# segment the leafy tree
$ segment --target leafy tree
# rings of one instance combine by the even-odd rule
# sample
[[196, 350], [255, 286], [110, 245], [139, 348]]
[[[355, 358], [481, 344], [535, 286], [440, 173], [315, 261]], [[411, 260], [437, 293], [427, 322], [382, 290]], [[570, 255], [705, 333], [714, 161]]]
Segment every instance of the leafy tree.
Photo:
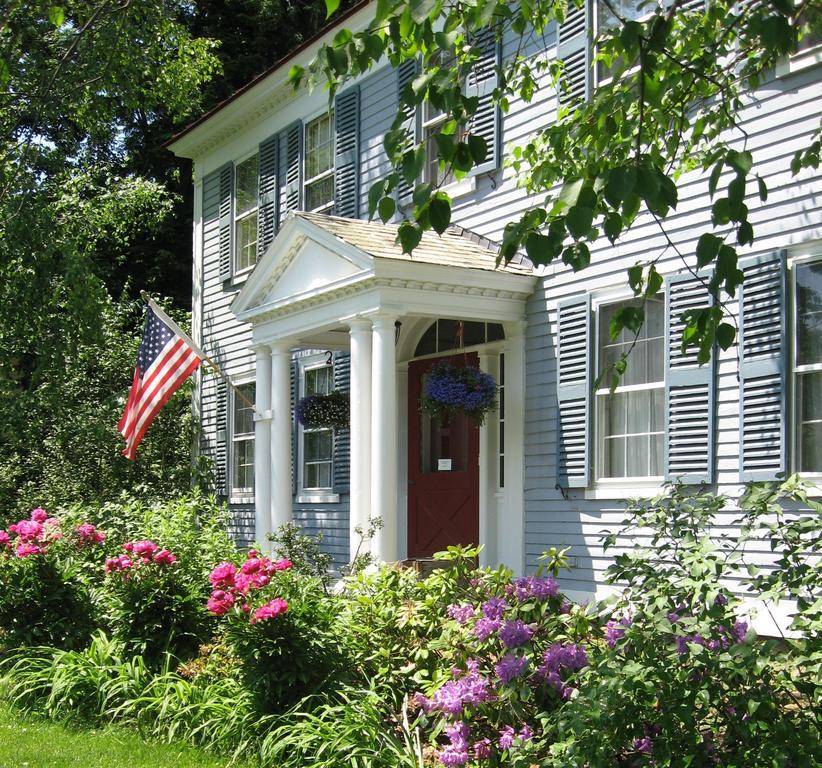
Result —
[[[680, 0], [640, 5], [641, 20], [625, 17], [606, 0], [611, 19], [595, 42], [595, 64], [612, 74], [586, 101], [571, 101], [560, 108], [555, 123], [536, 131], [525, 146], [514, 149], [509, 161], [535, 202], [505, 228], [501, 257], [509, 259], [522, 248], [537, 266], [560, 259], [575, 271], [590, 265], [590, 244], [603, 236], [614, 244], [645, 212], [655, 219], [667, 243], [663, 252], [679, 253], [664, 224], [678, 203], [676, 179], [691, 170], [708, 174], [713, 218], [700, 235], [694, 267], [714, 265], [714, 275], [704, 286], [719, 300], [716, 307], [693, 311], [687, 316], [686, 343], [697, 345], [704, 363], [715, 341], [724, 349], [733, 343], [736, 329], [722, 307], [726, 297], [732, 297], [743, 278], [737, 262], [738, 249], [755, 241], [745, 195], [767, 199], [767, 184], [756, 172], [740, 118], [747, 90], [758, 88], [781, 57], [797, 51], [822, 24], [820, 0], [711, 0], [707, 9]], [[451, 220], [451, 201], [443, 188], [417, 181], [426, 161], [426, 145], [413, 143], [408, 127], [407, 113], [426, 101], [449, 116], [435, 141], [437, 159], [459, 179], [484, 159], [489, 149], [482, 138], [464, 132], [478, 108], [478, 97], [466, 95], [464, 84], [477, 61], [483, 35], [519, 37], [518, 53], [501, 64], [493, 100], [505, 113], [514, 99], [537, 100], [566, 89], [562, 60], [522, 53], [583, 0], [379, 0], [372, 22], [361, 32], [339, 31], [330, 45], [323, 47], [306, 72], [297, 66], [290, 73], [295, 84], [329, 81], [332, 96], [346, 79], [367, 71], [385, 56], [394, 67], [413, 58], [421, 61], [421, 73], [402, 94], [396, 118], [385, 138], [385, 149], [397, 170], [371, 187], [369, 213], [389, 220], [396, 210], [392, 194], [401, 180], [415, 187], [412, 219], [401, 222], [398, 239], [405, 251], [412, 251], [426, 228], [442, 232]], [[646, 299], [660, 292], [662, 279], [656, 267], [662, 252], [628, 271], [628, 281], [636, 297]], [[808, 146], [792, 160], [792, 172], [819, 165], [821, 131], [817, 130]], [[616, 336], [624, 327], [637, 332], [644, 319], [643, 308], [623, 307], [610, 330]], [[335, 12], [338, 0], [327, 0], [329, 14]], [[616, 375], [625, 370], [625, 357], [616, 364]]]
[[127, 301], [112, 300], [104, 284], [112, 266], [128, 258], [129, 248], [141, 232], [156, 230], [170, 210], [173, 199], [161, 185], [120, 172], [133, 115], [167, 109], [181, 117], [196, 108], [198, 88], [217, 68], [210, 41], [194, 38], [178, 20], [187, 6], [171, 0], [145, 1], [79, 0], [58, 5], [44, 2], [11, 2], [0, 14], [0, 462], [0, 497], [7, 506], [23, 506], [33, 500], [59, 501], [105, 494], [136, 482], [187, 487], [189, 438], [184, 407], [172, 406], [165, 416], [175, 422], [166, 435], [156, 429], [157, 455], [138, 470], [116, 454], [116, 423], [133, 369], [141, 319]]

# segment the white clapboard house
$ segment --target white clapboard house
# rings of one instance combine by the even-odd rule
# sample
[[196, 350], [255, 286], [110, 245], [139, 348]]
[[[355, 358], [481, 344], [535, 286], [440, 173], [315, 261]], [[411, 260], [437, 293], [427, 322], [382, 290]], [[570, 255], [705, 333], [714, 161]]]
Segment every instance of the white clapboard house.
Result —
[[[371, 549], [386, 561], [426, 557], [452, 543], [482, 543], [482, 562], [526, 572], [549, 546], [570, 546], [574, 565], [562, 588], [579, 595], [596, 593], [609, 562], [598, 540], [603, 529], [620, 524], [625, 498], [655, 494], [671, 478], [737, 495], [742, 483], [791, 471], [822, 475], [822, 178], [812, 172], [790, 175], [792, 153], [806, 146], [822, 115], [822, 47], [810, 47], [781, 65], [751, 98], [743, 116], [749, 147], [770, 191], [766, 202], [748, 198], [757, 239], [744, 260], [745, 284], [730, 309], [737, 314], [740, 344], [702, 367], [680, 350], [681, 312], [708, 299], [674, 254], [659, 262], [667, 277], [663, 295], [653, 302], [625, 378], [613, 396], [593, 386], [600, 366], [620, 353], [623, 341], [611, 342], [607, 330], [613, 309], [628, 298], [625, 269], [662, 251], [663, 235], [650, 218], [642, 219], [613, 247], [599, 239], [590, 267], [576, 274], [561, 264], [535, 270], [526, 260], [495, 266], [503, 229], [529, 202], [504, 160], [508, 149], [555, 118], [558, 96], [544, 92], [530, 104], [515, 102], [504, 116], [489, 101], [496, 63], [514, 54], [517, 40], [490, 41], [470, 88], [482, 101], [472, 131], [482, 133], [494, 152], [468, 178], [448, 184], [455, 225], [441, 237], [429, 232], [410, 258], [395, 243], [396, 226], [367, 221], [367, 190], [390, 170], [382, 142], [397, 110], [398, 94], [415, 70], [382, 65], [339, 91], [330, 112], [326, 90], [293, 92], [287, 76], [292, 64], [306, 65], [337, 28], [333, 25], [175, 137], [171, 150], [194, 161], [193, 329], [196, 340], [254, 397], [260, 417], [207, 371], [197, 379], [196, 408], [203, 427], [200, 450], [214, 461], [219, 493], [229, 500], [236, 540], [245, 545], [291, 519], [316, 534], [339, 565], [347, 561], [359, 541], [353, 528], [375, 514], [385, 522]], [[443, 357], [476, 363], [499, 382], [501, 407], [479, 428], [463, 418], [443, 426], [419, 413], [420, 381], [433, 362]], [[576, 97], [594, 86], [587, 25], [597, 19], [597, 0], [542, 38], [546, 54], [564, 57]], [[706, 179], [684, 178], [669, 229], [680, 250], [690, 254], [711, 213]], [[293, 417], [297, 398], [334, 389], [350, 391], [350, 429], [304, 429]], [[418, 139], [435, 130], [442, 117], [428, 108], [413, 116]], [[362, 3], [337, 22], [355, 30], [369, 22], [373, 9]], [[424, 172], [433, 181], [440, 172], [435, 164]]]

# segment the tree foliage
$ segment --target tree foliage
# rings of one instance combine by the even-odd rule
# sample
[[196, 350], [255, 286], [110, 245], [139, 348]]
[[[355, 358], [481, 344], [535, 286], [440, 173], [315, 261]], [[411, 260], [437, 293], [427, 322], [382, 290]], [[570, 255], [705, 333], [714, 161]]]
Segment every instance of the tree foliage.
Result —
[[[727, 349], [735, 339], [735, 326], [722, 306], [744, 279], [738, 267], [738, 250], [755, 242], [747, 201], [752, 195], [767, 200], [768, 186], [755, 169], [741, 115], [749, 93], [768, 79], [780, 57], [792, 54], [822, 23], [822, 5], [816, 0], [712, 0], [706, 8], [680, 0], [642, 5], [642, 19], [624, 17], [606, 0], [613, 20], [595, 39], [594, 67], [607, 72], [587, 101], [571, 101], [560, 106], [555, 122], [532, 133], [525, 145], [514, 148], [508, 161], [534, 202], [506, 226], [500, 255], [507, 260], [523, 250], [537, 266], [560, 260], [576, 272], [591, 262], [591, 244], [604, 237], [614, 244], [641, 216], [650, 215], [662, 231], [666, 246], [627, 272], [633, 295], [644, 300], [658, 293], [663, 283], [656, 266], [661, 257], [676, 253], [690, 271], [711, 265], [714, 272], [704, 287], [718, 299], [714, 306], [689, 313], [683, 343], [697, 346], [702, 363], [708, 359], [715, 342]], [[566, 90], [563, 62], [552, 56], [524, 54], [552, 36], [551, 25], [560, 24], [583, 0], [379, 0], [372, 22], [361, 33], [342, 30], [321, 50], [306, 71], [296, 66], [291, 73], [294, 84], [328, 82], [332, 93], [348, 78], [364, 73], [386, 56], [393, 67], [412, 59], [421, 60], [420, 74], [401, 95], [397, 116], [385, 139], [385, 149], [396, 170], [371, 187], [369, 214], [388, 221], [395, 209], [393, 194], [401, 180], [415, 187], [411, 217], [400, 224], [398, 241], [411, 252], [426, 229], [444, 230], [451, 218], [451, 202], [445, 190], [418, 180], [432, 145], [441, 166], [459, 179], [484, 160], [490, 148], [469, 130], [480, 101], [466, 94], [465, 85], [478, 59], [483, 35], [515, 36], [517, 53], [503, 61], [492, 98], [504, 113], [515, 99], [530, 103]], [[711, 218], [700, 234], [695, 263], [683, 254], [666, 231], [665, 222], [678, 205], [677, 180], [691, 171], [707, 174], [712, 201]], [[406, 115], [425, 101], [449, 115], [434, 144], [414, 143]], [[821, 133], [818, 129], [806, 148], [793, 159], [791, 171], [818, 167]], [[624, 307], [610, 329], [615, 337], [624, 327], [637, 332], [645, 317], [642, 307]], [[617, 375], [625, 369], [625, 358], [617, 363]], [[326, 0], [331, 13], [336, 0]]]

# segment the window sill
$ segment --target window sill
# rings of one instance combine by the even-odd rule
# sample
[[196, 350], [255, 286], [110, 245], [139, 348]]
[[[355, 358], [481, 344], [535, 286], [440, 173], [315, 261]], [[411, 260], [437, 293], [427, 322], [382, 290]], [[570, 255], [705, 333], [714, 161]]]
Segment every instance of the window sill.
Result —
[[296, 494], [294, 501], [298, 504], [338, 504], [340, 500], [339, 494], [329, 491], [303, 491]]
[[458, 181], [454, 181], [443, 187], [440, 191], [445, 192], [453, 200], [470, 194], [476, 190], [476, 176], [470, 176]]
[[242, 494], [234, 493], [230, 495], [228, 500], [230, 505], [253, 505], [255, 501], [254, 493]]
[[592, 488], [585, 489], [583, 498], [593, 500], [627, 500], [637, 498], [653, 498], [665, 492], [664, 483], [660, 481], [652, 481], [644, 483], [640, 482], [630, 484], [606, 485], [600, 484]]
[[802, 70], [807, 69], [822, 63], [822, 44], [790, 56], [784, 57], [777, 62], [775, 71], [776, 77], [784, 77]]

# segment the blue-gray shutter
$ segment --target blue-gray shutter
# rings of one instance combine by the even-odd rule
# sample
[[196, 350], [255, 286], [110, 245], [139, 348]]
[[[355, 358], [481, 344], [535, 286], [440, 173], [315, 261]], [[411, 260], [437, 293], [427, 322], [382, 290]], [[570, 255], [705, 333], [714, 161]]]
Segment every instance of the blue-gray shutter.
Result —
[[360, 178], [359, 133], [360, 94], [359, 86], [355, 86], [335, 96], [334, 116], [335, 122], [335, 164], [334, 187], [334, 211], [336, 215], [354, 219], [359, 217]]
[[567, 10], [565, 21], [559, 27], [557, 37], [557, 58], [564, 63], [564, 74], [559, 86], [558, 97], [559, 106], [586, 100], [590, 97], [591, 81], [591, 47], [589, 32], [591, 28], [590, 11], [590, 3], [586, 2], [579, 9], [570, 5]]
[[215, 486], [215, 493], [219, 496], [228, 496], [230, 480], [228, 474], [228, 395], [226, 382], [221, 378], [216, 381], [215, 449], [214, 454]]
[[497, 41], [494, 28], [486, 28], [481, 31], [476, 39], [471, 42], [479, 48], [479, 57], [468, 77], [466, 85], [466, 95], [470, 97], [476, 96], [479, 100], [478, 107], [470, 122], [469, 129], [470, 134], [484, 139], [487, 147], [486, 159], [471, 170], [474, 175], [495, 170], [499, 167], [501, 151], [501, 112], [493, 97], [493, 93], [498, 84], [498, 72], [501, 65], [501, 44]]
[[[348, 494], [350, 486], [350, 428], [335, 429], [334, 438], [333, 461], [333, 485], [335, 492], [342, 494]], [[334, 354], [333, 361], [333, 389], [346, 393], [350, 392], [350, 355], [346, 352], [339, 352]]]
[[282, 148], [281, 172], [282, 176], [280, 186], [282, 193], [279, 212], [281, 224], [289, 213], [302, 209], [302, 181], [303, 127], [301, 121], [297, 121], [284, 130], [281, 134]]
[[748, 259], [740, 264], [745, 276], [739, 295], [739, 347], [740, 377], [739, 419], [740, 427], [739, 459], [740, 479], [744, 482], [776, 479], [777, 474], [787, 472], [787, 364], [786, 253], [782, 251]]
[[558, 445], [557, 462], [558, 484], [567, 487], [585, 487], [589, 484], [590, 466], [590, 429], [591, 371], [591, 328], [590, 295], [585, 295], [559, 301], [557, 313], [557, 388], [558, 412]]
[[292, 495], [296, 495], [297, 489], [298, 466], [297, 463], [300, 459], [298, 448], [298, 431], [295, 411], [297, 398], [297, 389], [299, 377], [299, 370], [297, 360], [292, 360], [291, 366], [290, 389], [291, 418], [292, 438], [291, 450], [292, 464]]
[[666, 281], [666, 314], [665, 335], [666, 405], [665, 480], [679, 480], [685, 483], [709, 483], [714, 481], [716, 447], [715, 423], [716, 349], [707, 363], [701, 367], [698, 363], [698, 349], [692, 346], [682, 353], [682, 337], [685, 325], [681, 315], [688, 310], [711, 306], [714, 300], [704, 285], [710, 278], [710, 274], [698, 279], [691, 274], [669, 276]]
[[265, 140], [259, 145], [258, 166], [259, 170], [258, 187], [258, 228], [257, 261], [261, 259], [268, 247], [275, 237], [278, 227], [277, 209], [278, 205], [278, 154], [279, 137], [275, 135]]
[[[410, 88], [419, 71], [419, 63], [417, 59], [403, 60], [397, 68], [397, 94], [399, 99], [406, 88]], [[411, 141], [415, 146], [420, 140], [419, 117], [416, 109], [412, 106], [403, 105], [402, 110], [405, 120], [404, 124], [408, 130]], [[409, 205], [412, 201], [414, 187], [406, 182], [401, 176], [396, 189], [398, 206]]]
[[220, 196], [219, 217], [220, 221], [219, 230], [219, 275], [221, 280], [228, 280], [232, 274], [232, 257], [233, 205], [232, 199], [233, 191], [233, 165], [229, 162], [219, 170], [219, 180]]

